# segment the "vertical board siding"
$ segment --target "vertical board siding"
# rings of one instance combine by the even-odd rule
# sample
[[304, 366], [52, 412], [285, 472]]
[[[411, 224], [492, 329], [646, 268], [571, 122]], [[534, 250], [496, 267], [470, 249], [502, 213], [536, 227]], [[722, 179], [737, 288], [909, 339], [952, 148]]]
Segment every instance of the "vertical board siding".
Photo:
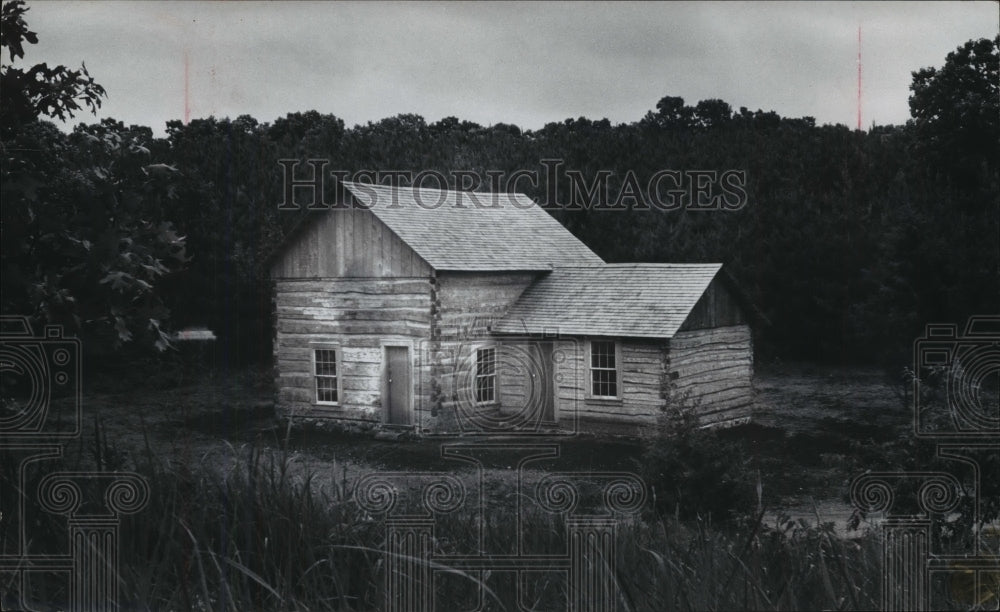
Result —
[[314, 219], [307, 221], [300, 234], [272, 265], [271, 274], [274, 279], [347, 277], [352, 278], [430, 277], [432, 272], [429, 266], [371, 212], [363, 209], [334, 209], [320, 214]]
[[726, 327], [680, 332], [670, 341], [669, 370], [672, 381], [671, 395], [672, 401], [688, 406], [695, 410], [703, 424], [722, 424], [750, 417], [753, 403], [752, 375], [753, 371], [753, 354], [750, 328], [746, 324]]
[[557, 368], [563, 358], [565, 342], [540, 340], [527, 338], [500, 340], [497, 349], [498, 378], [500, 386], [499, 409], [504, 415], [515, 416], [534, 422], [542, 423], [542, 412], [547, 404], [551, 402], [554, 417], [558, 419], [560, 415], [559, 406], [556, 400], [559, 375]]
[[[383, 344], [387, 341], [397, 341], [419, 347], [421, 339], [430, 337], [431, 279], [341, 278], [317, 280], [276, 280], [275, 285], [275, 307], [278, 314], [275, 347], [275, 362], [277, 367], [278, 407], [280, 413], [294, 417], [324, 417], [378, 423], [382, 421], [381, 381], [383, 361]], [[340, 406], [315, 405], [311, 352], [317, 343], [337, 346], [340, 350]], [[419, 381], [416, 367], [413, 372], [415, 390], [429, 387], [428, 381]]]
[[748, 322], [742, 309], [730, 290], [726, 286], [717, 276], [709, 285], [705, 292], [695, 305], [680, 328], [680, 332], [702, 329], [718, 328], [742, 325]]

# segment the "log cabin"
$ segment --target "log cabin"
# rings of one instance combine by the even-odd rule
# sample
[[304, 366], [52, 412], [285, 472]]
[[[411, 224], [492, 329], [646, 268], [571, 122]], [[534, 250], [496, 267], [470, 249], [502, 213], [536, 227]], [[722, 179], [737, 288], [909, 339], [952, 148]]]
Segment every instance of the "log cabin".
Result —
[[749, 420], [752, 403], [753, 348], [745, 301], [718, 264], [608, 264], [523, 193], [476, 193], [383, 186], [343, 181], [336, 207], [307, 215], [270, 259], [274, 291], [277, 410], [286, 420], [333, 423], [346, 428], [408, 429], [421, 434], [555, 434], [588, 431], [632, 434], [645, 431], [674, 405], [693, 410], [704, 425], [727, 425]]

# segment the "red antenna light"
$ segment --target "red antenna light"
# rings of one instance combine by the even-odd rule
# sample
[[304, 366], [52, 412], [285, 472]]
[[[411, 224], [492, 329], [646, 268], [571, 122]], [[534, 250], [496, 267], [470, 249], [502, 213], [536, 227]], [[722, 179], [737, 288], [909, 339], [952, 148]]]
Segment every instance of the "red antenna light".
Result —
[[857, 69], [857, 130], [862, 130], [862, 71], [861, 48], [861, 27], [859, 23], [858, 30], [858, 46]]

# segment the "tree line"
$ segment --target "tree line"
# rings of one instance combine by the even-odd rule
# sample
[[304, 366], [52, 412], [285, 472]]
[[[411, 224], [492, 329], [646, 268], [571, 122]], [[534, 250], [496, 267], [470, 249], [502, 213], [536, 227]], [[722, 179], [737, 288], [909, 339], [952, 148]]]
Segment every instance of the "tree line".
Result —
[[[455, 170], [487, 175], [539, 168], [542, 160], [556, 159], [583, 177], [603, 177], [610, 194], [620, 193], [629, 174], [643, 185], [662, 170], [742, 173], [745, 204], [731, 210], [661, 209], [630, 205], [617, 209], [551, 210], [558, 220], [608, 262], [724, 262], [766, 320], [758, 329], [758, 347], [764, 357], [906, 365], [914, 341], [927, 322], [960, 322], [971, 315], [995, 312], [1000, 300], [1000, 186], [998, 175], [1000, 38], [968, 41], [947, 56], [942, 66], [913, 72], [909, 122], [861, 131], [760, 110], [733, 109], [723, 100], [703, 100], [691, 106], [679, 97], [665, 96], [643, 117], [621, 124], [581, 117], [526, 131], [510, 124], [482, 125], [452, 117], [429, 123], [419, 115], [405, 114], [351, 127], [334, 115], [315, 112], [291, 113], [268, 124], [247, 116], [167, 122], [166, 137], [155, 137], [151, 129], [107, 119], [62, 132], [50, 121], [97, 109], [105, 93], [82, 68], [13, 65], [38, 38], [26, 27], [23, 2], [3, 6], [3, 49], [12, 61], [2, 67], [2, 313], [26, 314], [37, 322], [60, 323], [82, 337], [89, 351], [119, 354], [151, 347], [169, 351], [170, 329], [203, 324], [217, 332], [222, 359], [230, 363], [267, 362], [273, 325], [267, 259], [302, 213], [278, 210], [284, 190], [282, 159], [324, 159], [336, 170], [435, 171], [453, 179]], [[527, 195], [544, 202], [546, 185], [520, 183]], [[559, 193], [570, 194], [574, 186], [563, 173]]]

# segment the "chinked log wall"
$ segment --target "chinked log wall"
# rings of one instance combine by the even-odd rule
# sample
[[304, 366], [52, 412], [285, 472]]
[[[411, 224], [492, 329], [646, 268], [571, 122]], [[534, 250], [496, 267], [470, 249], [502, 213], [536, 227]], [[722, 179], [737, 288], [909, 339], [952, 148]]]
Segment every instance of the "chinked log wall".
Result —
[[472, 398], [477, 346], [492, 345], [496, 340], [489, 335], [488, 325], [503, 315], [535, 278], [536, 274], [527, 272], [497, 272], [483, 273], [461, 272], [439, 272], [434, 284], [430, 349], [430, 377], [434, 384], [432, 404], [419, 417], [424, 428], [439, 431], [455, 431], [461, 426], [456, 420], [458, 410], [469, 411], [476, 410]]
[[753, 367], [753, 357], [751, 333], [747, 325], [732, 326], [679, 332], [670, 340], [669, 363], [669, 376], [672, 381], [670, 393], [673, 403], [690, 407], [695, 410], [703, 424], [725, 424], [750, 417], [753, 403], [752, 375]]
[[[457, 377], [455, 373], [475, 368], [475, 345], [491, 342], [485, 326], [522, 292], [531, 275], [511, 274], [503, 277], [460, 275], [438, 279], [369, 279], [283, 280], [276, 281], [278, 401], [282, 413], [295, 416], [328, 417], [377, 423], [382, 420], [381, 381], [384, 343], [409, 343], [415, 352], [414, 385], [415, 422], [429, 429], [455, 430], [454, 414], [461, 386], [470, 383], [469, 376]], [[563, 421], [575, 415], [583, 421], [612, 422], [637, 426], [650, 423], [665, 409], [668, 397], [697, 411], [704, 423], [723, 423], [750, 416], [752, 404], [752, 346], [747, 325], [680, 332], [669, 342], [669, 352], [661, 342], [621, 341], [621, 401], [589, 398], [589, 367], [586, 341], [563, 340], [554, 344], [562, 359], [557, 368], [556, 413]], [[340, 406], [316, 406], [311, 352], [319, 343], [340, 347]], [[499, 396], [509, 410], [521, 409], [526, 399], [515, 378], [500, 378]]]
[[[341, 278], [318, 280], [276, 280], [275, 287], [277, 323], [275, 349], [278, 374], [278, 408], [285, 416], [334, 418], [377, 423], [382, 420], [381, 382], [383, 362], [383, 344], [399, 343], [420, 350], [421, 339], [430, 337], [432, 288], [430, 279], [378, 278]], [[340, 406], [316, 405], [311, 350], [322, 344], [340, 347]], [[413, 369], [415, 393], [430, 388], [425, 369]], [[429, 403], [430, 397], [414, 397], [415, 406]]]
[[561, 419], [565, 420], [575, 410], [583, 428], [588, 429], [587, 421], [598, 423], [615, 422], [622, 425], [637, 426], [651, 423], [662, 413], [666, 403], [665, 389], [665, 344], [661, 341], [620, 340], [621, 365], [620, 370], [620, 399], [591, 398], [588, 342], [581, 340], [576, 342], [566, 342], [561, 345], [567, 358], [558, 365], [557, 378], [560, 382], [557, 387], [557, 402]]
[[[319, 216], [303, 226], [286, 253], [274, 264], [276, 322], [275, 355], [278, 374], [278, 408], [284, 413], [379, 423], [382, 419], [382, 391], [383, 345], [397, 343], [412, 346], [414, 422], [426, 429], [453, 430], [460, 381], [454, 372], [475, 367], [474, 344], [491, 342], [486, 325], [503, 314], [535, 278], [534, 273], [502, 272], [479, 273], [439, 272], [436, 279], [430, 267], [368, 210], [338, 210]], [[682, 331], [668, 343], [621, 340], [621, 402], [589, 399], [589, 365], [585, 341], [562, 340], [556, 347], [565, 359], [557, 371], [556, 413], [562, 420], [573, 415], [596, 422], [650, 423], [672, 397], [697, 405], [706, 422], [724, 422], [749, 415], [752, 402], [752, 350], [749, 331], [736, 307], [722, 287], [707, 293]], [[319, 343], [340, 347], [340, 406], [316, 406], [311, 349]], [[524, 406], [524, 379], [498, 377], [500, 399], [507, 411]], [[689, 330], [696, 325], [710, 329]]]

